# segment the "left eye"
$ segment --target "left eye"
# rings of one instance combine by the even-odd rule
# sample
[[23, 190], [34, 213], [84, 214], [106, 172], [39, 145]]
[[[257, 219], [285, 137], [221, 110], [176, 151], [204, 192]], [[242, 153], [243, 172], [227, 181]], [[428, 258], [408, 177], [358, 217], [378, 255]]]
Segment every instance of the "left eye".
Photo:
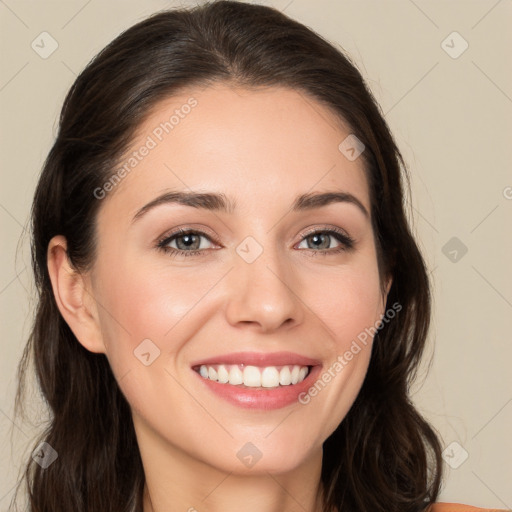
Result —
[[331, 249], [331, 239], [336, 238], [339, 245], [342, 245], [338, 234], [325, 231], [318, 231], [305, 237], [301, 243], [301, 244], [306, 243], [308, 247], [302, 247], [298, 246], [299, 248], [314, 249]]

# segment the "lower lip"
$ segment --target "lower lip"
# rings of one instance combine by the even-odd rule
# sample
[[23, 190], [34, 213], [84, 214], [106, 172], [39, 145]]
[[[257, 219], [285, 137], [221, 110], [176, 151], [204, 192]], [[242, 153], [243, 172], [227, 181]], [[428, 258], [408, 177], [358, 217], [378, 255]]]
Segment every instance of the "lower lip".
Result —
[[294, 385], [281, 386], [273, 388], [257, 388], [241, 387], [228, 384], [224, 384], [208, 379], [203, 378], [198, 372], [192, 370], [210, 390], [222, 398], [235, 405], [242, 408], [252, 409], [269, 410], [279, 409], [298, 402], [298, 398], [301, 393], [305, 393], [312, 385], [321, 370], [322, 366], [313, 366], [304, 381]]

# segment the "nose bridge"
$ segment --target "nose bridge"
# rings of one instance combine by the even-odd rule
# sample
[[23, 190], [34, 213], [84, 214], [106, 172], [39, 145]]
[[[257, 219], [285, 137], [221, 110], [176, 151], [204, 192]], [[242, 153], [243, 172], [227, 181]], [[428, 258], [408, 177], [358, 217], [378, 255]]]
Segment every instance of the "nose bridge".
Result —
[[294, 288], [293, 270], [288, 265], [282, 252], [270, 242], [271, 236], [266, 237], [265, 244], [261, 243], [252, 236], [248, 236], [237, 246], [234, 255], [234, 268], [230, 275], [227, 313], [229, 322], [234, 325], [240, 322], [258, 324], [260, 329], [266, 331], [275, 330], [285, 323], [293, 325], [302, 321], [302, 310], [301, 303]]

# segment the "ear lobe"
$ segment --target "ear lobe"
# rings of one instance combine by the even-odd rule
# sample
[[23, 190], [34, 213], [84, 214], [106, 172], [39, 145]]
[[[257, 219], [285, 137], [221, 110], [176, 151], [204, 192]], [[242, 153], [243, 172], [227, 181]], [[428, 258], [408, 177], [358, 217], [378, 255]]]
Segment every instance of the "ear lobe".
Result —
[[392, 275], [388, 275], [386, 279], [385, 284], [382, 289], [381, 287], [382, 293], [382, 297], [381, 308], [382, 306], [381, 316], [385, 316], [386, 312], [387, 299], [393, 282], [393, 278]]
[[79, 272], [70, 264], [67, 253], [67, 242], [65, 237], [60, 235], [53, 237], [48, 246], [47, 257], [48, 272], [52, 283], [53, 294], [60, 312], [66, 322], [80, 343], [88, 350], [95, 353], [105, 353], [105, 351], [94, 298], [87, 288], [88, 284], [86, 276]]
[[382, 287], [382, 284], [381, 286], [382, 298], [385, 306], [393, 281], [393, 276], [390, 274], [388, 274], [385, 279]]
[[390, 275], [387, 280], [386, 282], [385, 291], [385, 295], [386, 301], [393, 282], [393, 277]]

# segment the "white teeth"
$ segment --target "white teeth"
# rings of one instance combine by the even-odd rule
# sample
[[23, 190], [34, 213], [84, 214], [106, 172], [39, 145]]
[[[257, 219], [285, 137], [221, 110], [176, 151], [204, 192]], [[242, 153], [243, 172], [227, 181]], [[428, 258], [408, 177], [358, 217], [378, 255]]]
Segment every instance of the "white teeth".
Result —
[[243, 373], [242, 372], [238, 366], [233, 365], [230, 369], [229, 374], [229, 384], [234, 385], [239, 385], [244, 383]]
[[281, 369], [279, 381], [280, 385], [290, 385], [291, 383], [291, 374], [290, 369], [287, 365]]
[[291, 380], [292, 384], [296, 384], [299, 380], [299, 377], [300, 367], [296, 365], [297, 366], [294, 366], [292, 371], [291, 374]]
[[216, 370], [212, 367], [209, 367], [208, 370], [208, 378], [211, 380], [218, 380], [217, 378], [217, 374]]
[[257, 367], [253, 366], [247, 366], [244, 368], [243, 375], [244, 385], [250, 387], [261, 387], [261, 375], [260, 371]]
[[271, 387], [275, 387], [279, 386], [279, 373], [275, 367], [265, 367], [261, 373], [261, 386], [269, 388]]
[[225, 383], [229, 382], [229, 373], [225, 366], [221, 364], [218, 368], [217, 372], [218, 380], [221, 383]]
[[308, 374], [309, 370], [308, 366], [290, 365], [280, 367], [280, 371], [276, 366], [271, 366], [262, 368], [254, 366], [222, 365], [202, 365], [199, 369], [199, 373], [203, 378], [215, 381], [224, 384], [239, 385], [243, 384], [247, 387], [253, 387], [274, 388], [280, 386], [294, 385], [304, 380]]

